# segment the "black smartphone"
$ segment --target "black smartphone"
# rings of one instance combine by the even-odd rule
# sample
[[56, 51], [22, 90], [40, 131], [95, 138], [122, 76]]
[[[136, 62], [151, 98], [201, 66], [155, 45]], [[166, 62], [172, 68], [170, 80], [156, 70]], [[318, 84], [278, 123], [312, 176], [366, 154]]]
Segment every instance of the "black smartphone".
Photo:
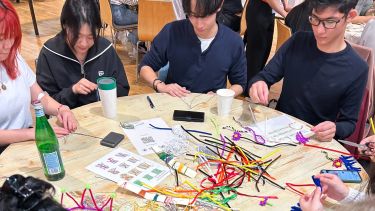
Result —
[[101, 145], [113, 148], [115, 147], [123, 140], [124, 136], [125, 135], [113, 132], [110, 132], [108, 135], [103, 138], [100, 142]]
[[361, 183], [362, 181], [361, 177], [359, 173], [360, 172], [355, 171], [343, 170], [321, 170], [321, 173], [325, 173], [334, 174], [338, 176], [342, 181], [342, 182], [347, 183]]
[[174, 110], [173, 116], [173, 120], [180, 121], [197, 122], [204, 122], [204, 112], [198, 112], [188, 111], [178, 110]]

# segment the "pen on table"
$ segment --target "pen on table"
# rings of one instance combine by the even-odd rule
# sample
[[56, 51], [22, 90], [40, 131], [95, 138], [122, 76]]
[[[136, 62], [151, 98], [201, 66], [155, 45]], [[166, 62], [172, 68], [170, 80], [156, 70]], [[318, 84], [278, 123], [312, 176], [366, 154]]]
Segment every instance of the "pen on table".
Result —
[[149, 102], [150, 107], [153, 108], [155, 107], [150, 97], [148, 96], [146, 97], [148, 102]]
[[177, 188], [179, 186], [179, 182], [178, 173], [176, 169], [175, 172], [175, 176]]

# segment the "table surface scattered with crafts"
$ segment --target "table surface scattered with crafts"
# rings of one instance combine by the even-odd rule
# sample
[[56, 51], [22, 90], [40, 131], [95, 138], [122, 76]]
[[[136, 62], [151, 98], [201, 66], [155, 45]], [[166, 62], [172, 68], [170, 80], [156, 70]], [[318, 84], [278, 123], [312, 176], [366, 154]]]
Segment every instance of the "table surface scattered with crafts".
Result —
[[[311, 125], [272, 109], [240, 100], [234, 99], [230, 114], [225, 117], [218, 117], [216, 95], [194, 94], [182, 98], [172, 97], [166, 94], [156, 94], [130, 96], [118, 98], [117, 105], [117, 116], [114, 120], [103, 117], [100, 101], [73, 110], [79, 123], [79, 128], [74, 134], [58, 139], [66, 173], [64, 179], [51, 183], [57, 188], [55, 198], [68, 208], [79, 207], [95, 207], [91, 197], [95, 198], [96, 206], [111, 207], [122, 210], [133, 210], [144, 207], [154, 210], [177, 207], [184, 208], [188, 206], [209, 210], [216, 209], [231, 210], [289, 210], [298, 203], [300, 197], [299, 193], [310, 193], [316, 188], [311, 177], [324, 169], [335, 169], [359, 168], [364, 183], [369, 177], [358, 163], [350, 164], [350, 157], [343, 163], [338, 159], [348, 151], [336, 141], [326, 142], [317, 142], [313, 137], [309, 138]], [[11, 144], [0, 156], [0, 182], [4, 182], [5, 177], [16, 173], [45, 179], [35, 142]], [[205, 112], [205, 122], [189, 122], [173, 121], [173, 110], [187, 110]], [[116, 148], [104, 147], [99, 142], [111, 131], [126, 135], [124, 139]], [[150, 96], [155, 107], [151, 108], [145, 96]], [[335, 206], [335, 201], [326, 201], [325, 207]], [[349, 184], [354, 188], [362, 188], [364, 184]], [[81, 195], [86, 195], [81, 205]], [[53, 125], [57, 120], [51, 119]]]

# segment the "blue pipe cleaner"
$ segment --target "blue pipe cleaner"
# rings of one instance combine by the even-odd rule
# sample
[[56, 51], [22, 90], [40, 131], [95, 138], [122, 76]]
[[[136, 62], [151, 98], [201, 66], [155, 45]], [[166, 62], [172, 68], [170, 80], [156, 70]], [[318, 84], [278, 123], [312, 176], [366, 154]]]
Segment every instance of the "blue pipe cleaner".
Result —
[[352, 166], [356, 163], [357, 163], [355, 159], [354, 160], [353, 156], [347, 156], [341, 155], [340, 158], [344, 164], [346, 166], [347, 170], [353, 171], [357, 171], [357, 172], [361, 171], [361, 168]]
[[302, 210], [299, 203], [298, 202], [296, 206], [292, 206], [291, 209], [291, 211], [302, 211]]
[[312, 179], [314, 183], [316, 186], [321, 188], [322, 189], [321, 183], [319, 178], [315, 178], [315, 176], [312, 176]]

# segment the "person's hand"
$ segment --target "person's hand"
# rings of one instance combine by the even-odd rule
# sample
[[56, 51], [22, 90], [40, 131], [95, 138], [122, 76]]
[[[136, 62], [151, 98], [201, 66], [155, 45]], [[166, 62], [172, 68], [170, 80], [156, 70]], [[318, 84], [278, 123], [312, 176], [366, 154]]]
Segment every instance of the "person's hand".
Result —
[[84, 78], [82, 78], [82, 79], [72, 86], [72, 90], [74, 94], [81, 94], [86, 95], [97, 89], [97, 84], [93, 83], [90, 81]]
[[323, 206], [321, 200], [321, 191], [320, 187], [316, 187], [316, 189], [309, 195], [305, 195], [301, 196], [300, 201], [299, 199], [300, 206], [303, 211], [321, 211], [323, 210]]
[[190, 93], [191, 92], [184, 87], [182, 87], [176, 83], [169, 84], [159, 83], [157, 89], [160, 93], [167, 93], [172, 96], [177, 97], [183, 97]]
[[[63, 128], [69, 132], [74, 132], [77, 128], [78, 123], [69, 107], [64, 105], [65, 106], [61, 106], [58, 110], [57, 118], [59, 122], [63, 125]], [[64, 131], [62, 131], [62, 134], [64, 134]]]
[[333, 122], [329, 121], [326, 121], [322, 122], [312, 128], [311, 131], [315, 133], [315, 136], [318, 140], [323, 141], [331, 141], [333, 138], [336, 132], [336, 124]]
[[259, 103], [265, 105], [269, 104], [268, 103], [268, 98], [269, 92], [267, 84], [263, 81], [258, 81], [253, 84], [252, 85], [249, 91], [249, 95], [251, 99], [254, 103]]
[[58, 126], [54, 126], [53, 129], [55, 133], [58, 138], [68, 135], [69, 135], [70, 131], [64, 128]]
[[333, 174], [319, 174], [314, 177], [320, 179], [321, 187], [322, 185], [322, 190], [323, 194], [335, 200], [340, 201], [344, 199], [349, 193], [349, 188], [343, 183], [339, 177]]
[[369, 147], [366, 149], [361, 151], [361, 153], [366, 155], [370, 156], [373, 161], [375, 157], [375, 135], [371, 135], [373, 136], [370, 136], [364, 139], [359, 143], [361, 144], [366, 145]]
[[215, 95], [216, 93], [212, 91], [211, 91], [206, 94], [210, 95]]

